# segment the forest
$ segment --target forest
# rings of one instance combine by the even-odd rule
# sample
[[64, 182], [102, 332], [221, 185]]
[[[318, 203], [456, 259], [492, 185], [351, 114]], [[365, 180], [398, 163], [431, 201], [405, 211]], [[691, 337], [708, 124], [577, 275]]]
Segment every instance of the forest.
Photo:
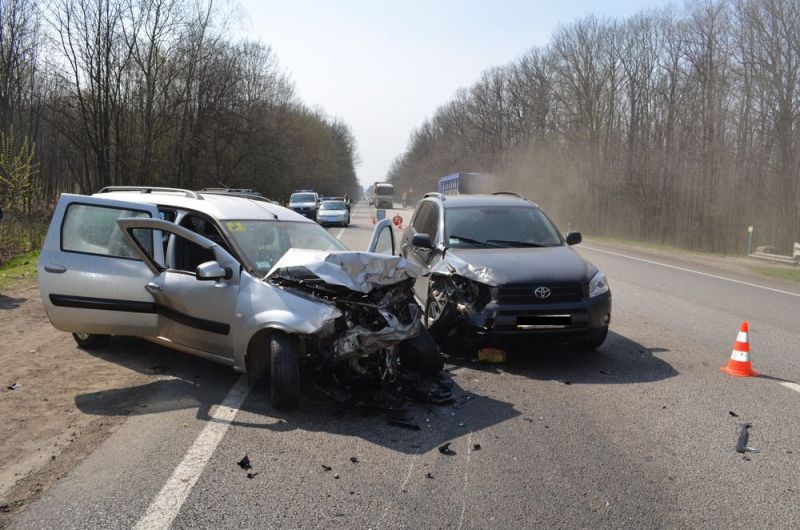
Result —
[[687, 2], [682, 8], [646, 9], [624, 20], [586, 17], [558, 27], [545, 46], [532, 48], [509, 64], [488, 68], [473, 85], [460, 90], [412, 133], [406, 151], [395, 159], [387, 176], [398, 190], [434, 190], [439, 177], [459, 171], [486, 173], [497, 190], [515, 190], [543, 206], [561, 225], [591, 234], [648, 241], [717, 252], [745, 252], [748, 226], [754, 226], [754, 241], [790, 254], [792, 242], [800, 240], [800, 0], [700, 0]]
[[0, 260], [37, 245], [45, 222], [60, 192], [93, 193], [107, 185], [152, 185], [196, 189], [219, 186], [252, 188], [283, 203], [294, 188], [312, 188], [324, 194], [357, 196], [360, 190], [354, 169], [358, 161], [355, 141], [348, 125], [304, 104], [295, 94], [294, 86], [273, 51], [261, 41], [231, 39], [231, 13], [213, 0], [0, 0], [0, 206], [6, 214], [0, 225]]

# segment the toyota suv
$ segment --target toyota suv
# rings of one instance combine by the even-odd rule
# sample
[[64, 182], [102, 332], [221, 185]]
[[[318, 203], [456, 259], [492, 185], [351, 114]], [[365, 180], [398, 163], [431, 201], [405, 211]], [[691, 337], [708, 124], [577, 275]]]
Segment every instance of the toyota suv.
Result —
[[433, 340], [419, 322], [421, 310], [413, 298], [413, 284], [423, 269], [395, 255], [393, 228], [387, 219], [377, 225], [368, 249], [382, 253], [352, 252], [315, 222], [255, 194], [232, 192], [207, 192], [151, 187], [108, 187], [91, 196], [64, 194], [58, 201], [37, 266], [39, 285], [46, 313], [55, 328], [72, 333], [81, 348], [97, 347], [112, 335], [134, 336], [229, 366], [255, 380], [268, 371], [273, 405], [286, 408], [298, 403], [300, 368], [317, 374], [328, 373], [331, 380], [351, 382], [359, 378], [380, 385], [402, 376], [400, 369], [430, 376], [441, 370], [441, 358]]
[[564, 238], [550, 220], [536, 204], [512, 193], [446, 196], [429, 192], [418, 205], [399, 245], [401, 255], [431, 272], [416, 279], [415, 292], [425, 310], [425, 320], [431, 334], [444, 351], [467, 350], [520, 337], [568, 342], [579, 348], [598, 348], [606, 338], [611, 316], [611, 295], [605, 275], [569, 247], [581, 242], [581, 233], [572, 231]]

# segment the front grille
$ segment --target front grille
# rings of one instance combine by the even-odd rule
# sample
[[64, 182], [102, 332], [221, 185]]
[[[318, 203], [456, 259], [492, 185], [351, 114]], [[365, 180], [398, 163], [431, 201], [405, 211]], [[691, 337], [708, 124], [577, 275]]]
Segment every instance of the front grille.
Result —
[[[546, 284], [513, 284], [500, 287], [499, 292], [499, 302], [510, 304], [549, 304], [558, 303], [577, 302], [583, 300], [583, 290], [580, 284]], [[545, 287], [550, 290], [550, 295], [545, 298], [539, 298], [534, 294], [535, 290], [540, 287]]]

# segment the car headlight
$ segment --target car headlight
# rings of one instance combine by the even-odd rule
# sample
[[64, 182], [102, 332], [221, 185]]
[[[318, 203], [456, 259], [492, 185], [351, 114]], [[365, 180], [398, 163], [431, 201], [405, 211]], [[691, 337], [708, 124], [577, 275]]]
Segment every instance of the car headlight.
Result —
[[598, 271], [592, 278], [589, 283], [589, 297], [592, 298], [600, 295], [605, 293], [609, 291], [609, 286], [605, 275], [602, 271]]

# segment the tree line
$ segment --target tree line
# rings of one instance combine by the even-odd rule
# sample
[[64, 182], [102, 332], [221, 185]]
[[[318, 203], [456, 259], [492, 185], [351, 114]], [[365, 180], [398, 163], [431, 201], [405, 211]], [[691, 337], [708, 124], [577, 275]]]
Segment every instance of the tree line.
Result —
[[715, 251], [744, 251], [748, 226], [753, 226], [756, 242], [776, 245], [786, 253], [800, 237], [800, 0], [701, 0], [688, 2], [683, 9], [646, 10], [625, 19], [606, 19], [590, 16], [559, 27], [546, 46], [533, 48], [510, 64], [489, 69], [472, 86], [460, 90], [412, 133], [407, 149], [393, 162], [387, 177], [400, 189], [435, 189], [437, 178], [456, 171], [478, 171], [492, 176], [496, 189], [519, 191], [546, 207], [562, 224], [591, 233], [641, 239]]
[[290, 79], [283, 73], [271, 48], [258, 41], [231, 39], [227, 24], [228, 15], [211, 0], [1, 0], [0, 6], [0, 206], [21, 215], [49, 209], [60, 192], [92, 193], [107, 185], [153, 185], [197, 189], [210, 186], [251, 187], [274, 199], [285, 200], [295, 187], [309, 187], [328, 195], [357, 194], [359, 188], [353, 166], [357, 163], [356, 144], [347, 124], [306, 106], [296, 96]]

